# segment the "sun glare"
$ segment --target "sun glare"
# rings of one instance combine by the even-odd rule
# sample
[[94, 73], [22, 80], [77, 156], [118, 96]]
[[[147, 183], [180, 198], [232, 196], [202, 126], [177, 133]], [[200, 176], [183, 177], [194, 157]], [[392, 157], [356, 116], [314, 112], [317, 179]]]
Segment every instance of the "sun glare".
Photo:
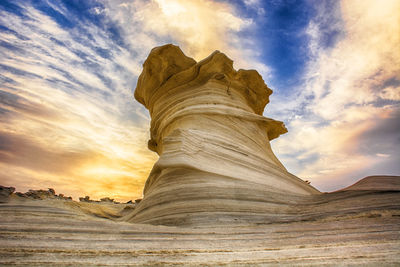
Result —
[[180, 14], [185, 12], [186, 10], [186, 8], [178, 2], [176, 1], [157, 0], [157, 2], [159, 5], [163, 13], [167, 16], [172, 16]]

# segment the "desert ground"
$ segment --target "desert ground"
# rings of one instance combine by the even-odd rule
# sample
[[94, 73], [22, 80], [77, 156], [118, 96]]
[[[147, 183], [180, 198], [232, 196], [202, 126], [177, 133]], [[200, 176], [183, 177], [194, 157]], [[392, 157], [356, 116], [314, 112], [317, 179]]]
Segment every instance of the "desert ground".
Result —
[[369, 177], [350, 187], [340, 191], [319, 195], [307, 206], [298, 207], [298, 217], [283, 217], [273, 223], [241, 224], [222, 223], [188, 226], [168, 226], [130, 223], [123, 220], [134, 209], [136, 204], [117, 204], [110, 202], [79, 202], [57, 198], [33, 199], [12, 194], [6, 202], [0, 203], [0, 265], [5, 266], [166, 266], [172, 265], [195, 266], [341, 266], [353, 265], [366, 266], [398, 266], [400, 262], [400, 177]]

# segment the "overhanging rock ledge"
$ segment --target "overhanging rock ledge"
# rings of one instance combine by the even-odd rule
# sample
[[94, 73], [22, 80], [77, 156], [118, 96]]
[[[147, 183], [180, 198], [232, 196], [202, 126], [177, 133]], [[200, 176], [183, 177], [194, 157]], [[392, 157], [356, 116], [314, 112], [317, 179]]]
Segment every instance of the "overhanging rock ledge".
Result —
[[256, 70], [235, 70], [231, 59], [217, 50], [199, 63], [187, 56], [176, 46], [169, 44], [153, 49], [145, 62], [135, 90], [135, 98], [149, 110], [151, 118], [149, 149], [158, 153], [160, 158], [155, 164], [145, 184], [143, 202], [125, 219], [134, 222], [170, 225], [189, 225], [206, 224], [210, 222], [265, 222], [288, 209], [287, 205], [291, 205], [308, 196], [319, 194], [318, 190], [288, 172], [272, 151], [270, 141], [287, 132], [283, 122], [261, 116], [272, 92]]

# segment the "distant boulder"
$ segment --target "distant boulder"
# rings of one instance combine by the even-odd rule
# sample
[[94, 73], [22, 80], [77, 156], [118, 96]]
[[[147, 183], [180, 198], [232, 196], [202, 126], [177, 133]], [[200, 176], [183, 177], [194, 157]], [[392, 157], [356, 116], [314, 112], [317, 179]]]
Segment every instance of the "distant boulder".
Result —
[[8, 187], [0, 186], [0, 202], [8, 202], [9, 198], [11, 195], [15, 190], [15, 188], [13, 187]]
[[[56, 191], [52, 188], [48, 188], [48, 190], [44, 190], [40, 189], [41, 190], [35, 190], [31, 189], [27, 192], [23, 193], [21, 192], [17, 192], [13, 195], [24, 198], [40, 200], [47, 199], [54, 199], [71, 200], [72, 202], [72, 197], [68, 196], [68, 197], [63, 194], [56, 195]], [[15, 188], [11, 187], [9, 187], [13, 190], [11, 191], [14, 192]], [[1, 192], [3, 190], [1, 189], [0, 189]], [[1, 188], [5, 188], [7, 187], [3, 187]], [[11, 192], [10, 195], [12, 194]]]
[[63, 200], [72, 200], [72, 197], [68, 196], [69, 197], [65, 196], [63, 195], [65, 194], [60, 194], [57, 196], [56, 197]]
[[89, 199], [91, 198], [88, 196], [83, 197], [85, 198], [81, 197], [80, 196], [79, 201], [82, 202], [92, 202], [94, 201]]
[[114, 199], [110, 199], [109, 197], [104, 197], [106, 198], [101, 198], [100, 201], [103, 202], [108, 202], [113, 203], [114, 201]]
[[41, 199], [56, 198], [55, 191], [54, 189], [50, 188], [47, 190], [35, 190], [31, 189], [27, 192], [23, 194], [17, 194], [18, 196], [25, 197], [32, 199], [36, 199], [40, 200]]

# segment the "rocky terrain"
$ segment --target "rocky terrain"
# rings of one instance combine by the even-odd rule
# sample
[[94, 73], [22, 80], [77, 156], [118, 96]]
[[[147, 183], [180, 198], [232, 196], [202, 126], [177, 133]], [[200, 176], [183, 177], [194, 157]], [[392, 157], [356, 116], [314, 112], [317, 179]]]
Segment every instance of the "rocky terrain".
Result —
[[[173, 265], [196, 266], [319, 266], [323, 265], [332, 266], [354, 265], [365, 266], [398, 266], [400, 260], [400, 177], [367, 177], [359, 182], [365, 187], [359, 190], [357, 184], [342, 191], [318, 195], [312, 204], [297, 207], [298, 214], [280, 218], [273, 222], [257, 222], [246, 224], [208, 224], [189, 227], [184, 227], [129, 223], [120, 219], [135, 210], [135, 205], [104, 202], [79, 202], [53, 197], [35, 199], [23, 197], [13, 194], [8, 197], [7, 202], [0, 203], [0, 266], [164, 266]], [[382, 189], [374, 190], [380, 182], [391, 190]]]
[[13, 187], [0, 187], [0, 265], [5, 266], [25, 265], [30, 266], [156, 266], [174, 265], [195, 266], [274, 266], [279, 265], [294, 266], [327, 265], [398, 266], [400, 262], [400, 176], [373, 176], [362, 179], [354, 185], [332, 193], [320, 192], [305, 181], [288, 172], [272, 151], [270, 141], [287, 132], [283, 122], [261, 116], [272, 92], [255, 70], [234, 70], [232, 60], [218, 50], [199, 63], [185, 55], [177, 46], [166, 45], [153, 49], [144, 64], [135, 93], [135, 98], [149, 110], [151, 117], [149, 148], [160, 156], [146, 181], [143, 199], [120, 204], [107, 197], [97, 201], [85, 196], [77, 202], [52, 190], [31, 190], [25, 193], [15, 193]]

